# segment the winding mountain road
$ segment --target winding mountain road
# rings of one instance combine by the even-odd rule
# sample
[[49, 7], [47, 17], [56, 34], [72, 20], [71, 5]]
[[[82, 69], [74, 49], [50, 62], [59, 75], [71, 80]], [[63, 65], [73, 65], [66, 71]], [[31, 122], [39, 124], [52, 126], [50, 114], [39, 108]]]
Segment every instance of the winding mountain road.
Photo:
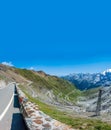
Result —
[[0, 130], [26, 130], [25, 124], [22, 116], [20, 112], [19, 107], [18, 97], [16, 93], [15, 92], [15, 85], [16, 84], [12, 83], [10, 84], [6, 87], [2, 89], [0, 89]]

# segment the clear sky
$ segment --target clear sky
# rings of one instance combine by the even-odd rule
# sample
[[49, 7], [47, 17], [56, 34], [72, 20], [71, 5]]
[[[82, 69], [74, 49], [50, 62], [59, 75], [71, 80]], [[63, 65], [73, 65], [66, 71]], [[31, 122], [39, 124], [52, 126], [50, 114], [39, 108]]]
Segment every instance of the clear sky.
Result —
[[12, 0], [8, 1], [0, 1], [0, 62], [12, 62], [16, 67], [27, 68], [33, 68], [37, 70], [43, 70], [48, 73], [52, 74], [61, 75], [77, 72], [99, 72], [103, 71], [108, 68], [111, 68], [111, 4], [110, 0], [105, 1], [101, 0], [75, 0], [77, 1], [71, 0], [39, 0], [41, 1], [36, 0], [30, 1], [32, 0]]

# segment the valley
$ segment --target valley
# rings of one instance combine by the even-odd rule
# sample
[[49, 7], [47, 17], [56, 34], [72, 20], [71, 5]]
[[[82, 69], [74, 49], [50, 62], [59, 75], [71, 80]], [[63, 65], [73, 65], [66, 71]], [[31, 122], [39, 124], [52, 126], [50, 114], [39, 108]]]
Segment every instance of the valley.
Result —
[[[0, 76], [1, 84], [7, 84], [11, 82], [16, 82], [21, 90], [26, 94], [30, 101], [37, 103], [42, 111], [54, 118], [62, 122], [72, 126], [77, 129], [81, 129], [86, 130], [84, 129], [91, 130], [89, 129], [99, 130], [101, 127], [101, 130], [109, 130], [111, 129], [110, 125], [111, 119], [111, 92], [111, 88], [110, 86], [104, 87], [99, 87], [82, 91], [76, 88], [77, 87], [70, 82], [64, 79], [60, 78], [56, 76], [52, 76], [47, 74], [42, 71], [37, 71], [24, 69], [14, 68], [16, 67], [11, 67], [0, 64]], [[98, 94], [100, 89], [102, 89], [101, 104], [101, 112], [100, 110], [101, 115], [99, 116], [95, 116], [98, 98]], [[80, 126], [82, 125], [83, 127]]]

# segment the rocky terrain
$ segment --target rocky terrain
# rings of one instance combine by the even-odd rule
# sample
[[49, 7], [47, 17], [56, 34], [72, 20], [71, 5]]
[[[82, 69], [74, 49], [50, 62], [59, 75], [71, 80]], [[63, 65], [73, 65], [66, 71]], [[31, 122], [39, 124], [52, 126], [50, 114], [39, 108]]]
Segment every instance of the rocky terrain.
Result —
[[78, 95], [81, 95], [81, 91], [77, 89], [76, 88], [73, 84], [63, 79], [59, 78], [55, 76], [52, 76], [47, 74], [42, 71], [36, 71], [24, 69], [21, 69], [13, 67], [6, 66], [1, 64], [0, 67], [0, 79], [5, 81], [6, 83], [11, 82], [15, 82], [19, 83], [20, 86], [24, 87], [25, 90], [33, 97], [35, 97], [45, 102], [52, 104], [74, 104], [76, 102]]
[[102, 90], [101, 99], [101, 106], [100, 111], [101, 109], [101, 115], [102, 115], [106, 114], [111, 113], [111, 69], [109, 69], [105, 71], [103, 73], [89, 74], [90, 73], [86, 74], [81, 73], [79, 74], [73, 74], [62, 77], [63, 78], [73, 83], [81, 90], [82, 90], [82, 93], [80, 97], [79, 95], [77, 102], [77, 106], [79, 106], [80, 107], [75, 110], [78, 112], [83, 111], [81, 112], [86, 113], [90, 116], [95, 114], [97, 108], [97, 104], [99, 92], [100, 88]]
[[84, 92], [83, 96], [80, 97], [78, 101], [78, 105], [82, 107], [85, 112], [90, 112], [88, 113], [93, 112], [94, 112], [94, 115], [97, 108], [98, 95], [99, 95], [98, 93], [100, 89], [102, 90], [101, 99], [101, 109], [100, 107], [101, 111], [101, 115], [108, 114], [108, 113], [111, 114], [111, 85], [110, 87], [106, 87], [98, 88], [90, 90], [84, 91]]
[[[62, 122], [67, 123], [70, 125], [69, 121], [69, 117], [70, 115], [70, 120], [76, 120], [71, 117], [77, 118], [77, 120], [79, 120], [78, 118], [82, 118], [98, 120], [98, 119], [109, 123], [111, 122], [111, 117], [110, 119], [111, 113], [111, 89], [110, 84], [108, 84], [110, 82], [110, 76], [111, 72], [107, 71], [101, 74], [97, 74], [91, 75], [89, 74], [80, 76], [76, 75], [76, 80], [82, 81], [82, 79], [89, 81], [91, 81], [91, 84], [88, 82], [90, 85], [95, 83], [99, 83], [100, 79], [103, 81], [104, 82], [101, 82], [103, 87], [99, 87], [95, 88], [95, 85], [93, 89], [83, 88], [87, 90], [81, 91], [78, 89], [70, 82], [64, 79], [60, 78], [56, 76], [52, 76], [47, 74], [42, 71], [37, 71], [24, 69], [14, 68], [16, 67], [11, 67], [0, 64], [0, 79], [2, 84], [7, 83], [14, 82], [18, 83], [19, 86], [25, 94], [28, 94], [29, 98], [31, 95], [31, 100], [33, 97], [33, 101], [37, 100], [43, 103], [45, 103], [45, 105], [42, 105], [41, 109], [45, 112], [57, 119], [59, 118], [60, 120]], [[99, 89], [102, 89], [101, 104], [101, 116], [98, 117], [94, 116], [96, 112], [98, 97]], [[64, 119], [60, 118], [64, 116], [64, 112], [68, 114], [68, 118], [64, 117], [66, 122], [64, 122]], [[58, 117], [59, 115], [57, 113], [60, 113], [56, 110], [63, 112], [60, 117]], [[49, 105], [52, 107], [48, 106], [48, 110], [47, 107], [44, 111], [45, 106], [46, 106]], [[86, 121], [82, 120], [77, 124], [79, 125], [81, 121], [84, 122]], [[106, 83], [107, 83], [108, 87], [106, 86]], [[73, 123], [71, 121], [72, 126], [74, 122]], [[95, 123], [95, 128], [96, 126], [96, 121]], [[81, 77], [79, 80], [79, 76]], [[102, 80], [102, 76], [103, 76], [103, 80]], [[105, 82], [108, 80], [109, 82]], [[41, 104], [42, 103], [38, 104], [41, 105]], [[52, 109], [55, 108], [57, 109]], [[54, 115], [55, 112], [56, 114]]]

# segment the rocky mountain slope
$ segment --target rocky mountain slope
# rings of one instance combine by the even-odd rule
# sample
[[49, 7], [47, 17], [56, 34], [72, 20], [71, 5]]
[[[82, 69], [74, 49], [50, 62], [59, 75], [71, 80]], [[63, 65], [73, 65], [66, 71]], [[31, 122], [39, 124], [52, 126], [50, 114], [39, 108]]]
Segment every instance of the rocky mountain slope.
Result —
[[23, 87], [28, 93], [34, 97], [38, 98], [43, 101], [48, 103], [55, 104], [62, 104], [60, 103], [68, 104], [75, 103], [75, 102], [77, 98], [81, 93], [79, 90], [77, 90], [73, 84], [63, 79], [59, 78], [55, 76], [52, 76], [47, 74], [42, 71], [36, 71], [24, 69], [20, 69], [13, 67], [11, 67], [0, 64], [0, 79], [5, 80], [7, 83], [12, 81], [19, 83], [19, 85]]
[[[98, 97], [98, 93], [100, 88], [93, 89], [82, 91], [78, 90], [73, 84], [68, 81], [65, 80], [57, 77], [56, 76], [52, 76], [47, 74], [42, 71], [36, 71], [24, 69], [14, 68], [16, 67], [11, 67], [0, 64], [0, 78], [1, 80], [6, 82], [7, 83], [12, 82], [16, 82], [20, 84], [18, 85], [29, 94], [33, 97], [38, 99], [46, 103], [63, 107], [64, 109], [64, 105], [71, 109], [71, 110], [75, 109], [76, 112], [90, 111], [93, 112], [97, 109], [96, 108]], [[87, 80], [87, 81], [90, 85], [94, 84], [94, 85], [98, 83], [101, 80], [99, 79], [103, 80], [101, 82], [102, 86], [107, 84], [108, 85], [109, 85], [111, 73], [108, 70], [102, 74], [80, 74], [72, 76], [70, 76], [74, 78], [74, 76], [76, 77], [75, 79], [81, 82], [84, 82], [81, 80]], [[102, 110], [106, 111], [106, 112], [110, 110], [111, 102], [111, 98], [110, 96], [111, 92], [111, 88], [110, 86], [108, 87], [102, 87], [103, 91], [102, 98]], [[108, 80], [109, 82], [106, 81]], [[90, 80], [90, 84], [89, 82]]]
[[97, 108], [97, 104], [99, 93], [98, 95], [99, 90], [102, 90], [101, 97], [101, 106], [100, 110], [101, 108], [101, 113], [111, 113], [111, 86], [109, 87], [102, 87], [94, 89], [89, 89], [91, 90], [84, 91], [82, 97], [80, 97], [78, 101], [78, 105], [82, 106], [86, 112], [95, 112]]
[[[24, 69], [14, 68], [16, 67], [11, 67], [0, 64], [0, 79], [2, 84], [7, 83], [14, 82], [18, 82], [19, 86], [25, 93], [29, 95], [36, 100], [36, 99], [50, 105], [57, 108], [62, 111], [68, 112], [70, 115], [75, 117], [76, 114], [77, 117], [93, 118], [90, 116], [94, 115], [96, 110], [98, 97], [98, 93], [100, 88], [92, 89], [87, 90], [83, 91], [78, 90], [72, 83], [66, 80], [67, 78], [64, 79], [53, 76], [47, 74], [42, 71], [36, 71]], [[101, 74], [76, 74], [75, 76], [77, 81], [82, 82], [83, 79], [87, 81], [90, 85], [90, 89], [92, 87], [91, 85], [94, 84], [99, 83], [100, 79], [101, 79], [102, 86], [106, 86], [106, 83], [110, 87], [102, 87], [101, 107], [101, 112], [102, 114], [100, 118], [104, 121], [110, 122], [111, 106], [111, 88], [108, 83], [110, 83], [110, 75], [111, 73], [107, 71]], [[68, 76], [73, 78], [72, 74], [71, 76]], [[47, 112], [49, 112], [49, 109], [47, 109]], [[83, 88], [86, 89], [89, 87]], [[109, 82], [105, 82], [108, 80]], [[95, 86], [97, 85], [93, 86], [93, 87], [97, 87]], [[46, 106], [45, 104], [44, 107]]]
[[72, 74], [65, 76], [62, 77], [62, 78], [67, 80], [71, 82], [76, 85], [76, 87], [80, 89], [80, 90], [84, 90], [92, 88], [94, 88], [102, 86], [110, 86], [111, 84], [111, 69], [109, 69], [107, 70], [102, 73], [96, 73], [92, 74], [88, 73], [83, 74], [85, 73]]

